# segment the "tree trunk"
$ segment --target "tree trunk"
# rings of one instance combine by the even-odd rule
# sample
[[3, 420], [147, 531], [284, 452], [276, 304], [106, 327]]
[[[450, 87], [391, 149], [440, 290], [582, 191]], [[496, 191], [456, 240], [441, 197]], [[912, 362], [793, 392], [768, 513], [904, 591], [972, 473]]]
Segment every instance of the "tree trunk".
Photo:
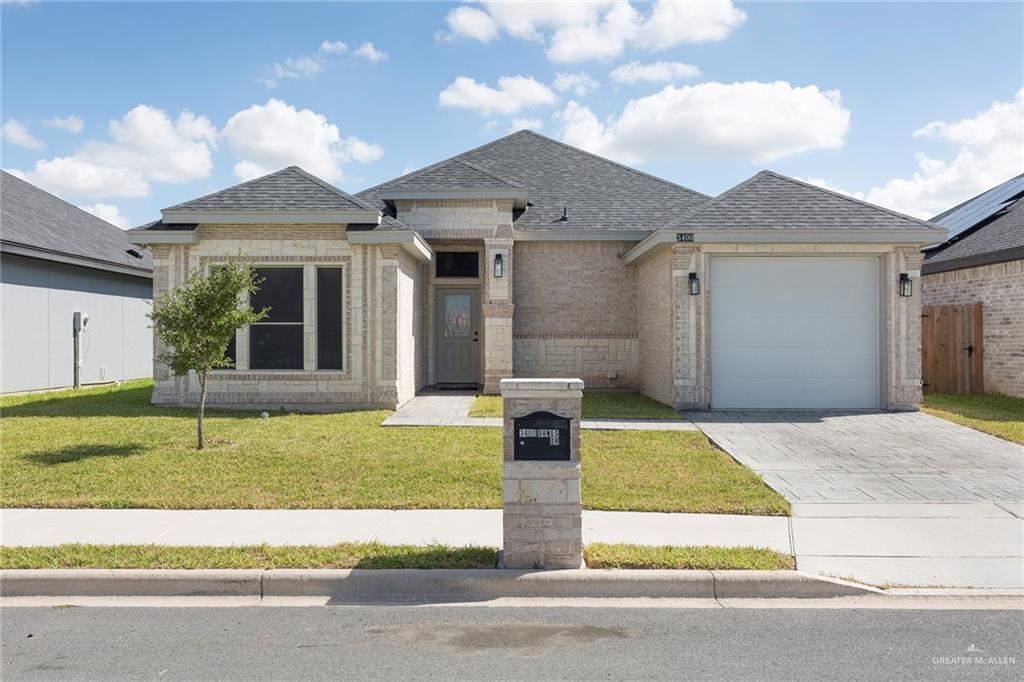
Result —
[[207, 388], [207, 374], [205, 371], [200, 373], [200, 383], [201, 389], [198, 407], [198, 426], [197, 430], [198, 440], [198, 450], [204, 449], [204, 439], [203, 424], [205, 404]]

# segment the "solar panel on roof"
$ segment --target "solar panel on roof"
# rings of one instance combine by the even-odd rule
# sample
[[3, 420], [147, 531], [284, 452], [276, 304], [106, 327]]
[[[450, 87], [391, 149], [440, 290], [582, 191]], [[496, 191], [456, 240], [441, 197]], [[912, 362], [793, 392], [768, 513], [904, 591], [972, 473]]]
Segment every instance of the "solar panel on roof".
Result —
[[951, 239], [960, 233], [987, 219], [1010, 205], [1024, 193], [1024, 173], [986, 192], [945, 214], [935, 218], [931, 221], [949, 229], [948, 239]]

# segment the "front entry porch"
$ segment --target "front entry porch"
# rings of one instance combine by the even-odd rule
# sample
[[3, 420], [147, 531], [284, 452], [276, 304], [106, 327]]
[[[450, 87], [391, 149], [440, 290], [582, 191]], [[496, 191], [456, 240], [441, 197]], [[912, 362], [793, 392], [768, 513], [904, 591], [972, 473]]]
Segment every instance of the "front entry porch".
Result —
[[512, 377], [512, 240], [508, 238], [473, 239], [436, 239], [430, 241], [435, 257], [428, 280], [429, 284], [427, 301], [428, 341], [427, 385], [436, 388], [470, 388], [496, 395], [500, 379]]

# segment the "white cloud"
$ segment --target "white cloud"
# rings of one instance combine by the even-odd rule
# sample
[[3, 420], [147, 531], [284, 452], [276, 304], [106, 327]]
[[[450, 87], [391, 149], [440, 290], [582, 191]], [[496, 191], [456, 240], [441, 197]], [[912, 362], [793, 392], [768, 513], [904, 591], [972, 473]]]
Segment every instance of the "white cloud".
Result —
[[148, 196], [151, 182], [185, 182], [209, 176], [213, 166], [211, 150], [216, 145], [217, 131], [207, 118], [185, 110], [173, 121], [163, 110], [140, 104], [118, 120], [111, 120], [108, 125], [109, 141], [88, 140], [70, 156], [37, 161], [32, 171], [22, 174], [28, 181], [61, 196], [89, 198]]
[[474, 7], [462, 6], [454, 9], [447, 15], [446, 20], [452, 35], [464, 36], [483, 42], [488, 42], [498, 37], [499, 31], [498, 23], [487, 13]]
[[668, 82], [698, 77], [701, 73], [699, 68], [690, 64], [679, 62], [668, 62], [660, 61], [648, 64], [642, 64], [635, 61], [619, 66], [611, 72], [610, 77], [617, 82], [632, 83], [641, 81], [660, 82]]
[[555, 93], [545, 85], [531, 77], [519, 76], [503, 76], [498, 79], [499, 88], [495, 89], [483, 83], [478, 83], [472, 78], [460, 76], [439, 94], [439, 106], [473, 109], [485, 115], [494, 114], [514, 114], [531, 107], [554, 104], [557, 100]]
[[43, 125], [47, 127], [64, 130], [71, 133], [76, 134], [81, 133], [84, 128], [84, 120], [74, 114], [66, 117], [53, 116], [42, 121]]
[[322, 53], [329, 54], [344, 54], [348, 49], [347, 44], [341, 41], [332, 41], [324, 40], [321, 44], [319, 49]]
[[543, 124], [542, 120], [538, 118], [514, 118], [509, 128], [509, 132], [512, 133], [522, 130], [538, 130], [542, 128]]
[[254, 105], [233, 115], [223, 129], [223, 135], [239, 161], [234, 168], [236, 176], [244, 180], [266, 174], [294, 164], [329, 181], [338, 181], [344, 177], [343, 164], [352, 161], [366, 163], [380, 158], [384, 152], [379, 146], [354, 137], [342, 138], [339, 129], [322, 115], [307, 109], [299, 110], [279, 99], [269, 99], [265, 105]]
[[451, 33], [442, 33], [443, 38], [459, 36], [486, 42], [493, 41], [501, 30], [516, 39], [547, 43], [549, 60], [556, 62], [573, 62], [591, 59], [609, 59], [621, 53], [627, 46], [646, 51], [661, 51], [680, 44], [722, 40], [746, 20], [746, 14], [734, 6], [730, 0], [706, 0], [690, 2], [660, 0], [652, 6], [642, 5], [643, 14], [628, 2], [483, 2], [483, 9], [463, 6], [452, 10], [446, 19]]
[[997, 101], [983, 111], [955, 122], [933, 121], [913, 133], [914, 138], [940, 141], [951, 144], [956, 149], [951, 160], [936, 159], [922, 152], [916, 153], [917, 171], [909, 178], [894, 178], [865, 192], [849, 192], [820, 179], [812, 179], [815, 183], [885, 207], [922, 218], [929, 218], [1024, 171], [1024, 89], [1020, 89], [1011, 101]]
[[91, 205], [83, 205], [78, 207], [87, 212], [120, 228], [125, 229], [129, 226], [129, 221], [120, 212], [117, 206], [104, 203], [96, 203]]
[[376, 48], [372, 42], [364, 42], [359, 48], [355, 50], [353, 54], [366, 59], [372, 62], [378, 62], [388, 59], [388, 54]]
[[613, 58], [622, 52], [627, 43], [638, 36], [640, 16], [629, 3], [620, 3], [612, 6], [600, 22], [567, 26], [557, 30], [552, 37], [547, 53], [549, 60], [558, 63], [578, 62], [592, 59], [605, 60]]
[[[328, 63], [327, 58], [350, 54], [348, 44], [340, 40], [336, 41], [323, 40], [315, 54], [288, 58], [265, 67], [261, 76], [258, 80], [270, 89], [276, 88], [281, 81], [308, 78], [323, 71]], [[350, 53], [373, 62], [387, 59], [388, 55], [384, 52], [377, 49], [372, 42], [364, 42], [360, 47]]]
[[32, 149], [41, 149], [46, 146], [44, 142], [32, 134], [25, 125], [14, 119], [9, 119], [2, 125], [2, 137], [3, 141], [27, 148]]
[[730, 1], [710, 2], [705, 1], [693, 2], [679, 2], [668, 0], [662, 0], [656, 4], [643, 26], [641, 32], [645, 49], [659, 51], [684, 43], [698, 43], [724, 40], [734, 28], [738, 28], [746, 19], [746, 14], [732, 5]]
[[553, 85], [559, 92], [572, 91], [577, 97], [583, 97], [598, 87], [600, 83], [584, 72], [577, 73], [557, 73]]
[[630, 163], [642, 163], [653, 160], [686, 158], [709, 159], [746, 159], [761, 163], [815, 149], [841, 147], [849, 126], [850, 112], [843, 108], [839, 91], [822, 91], [817, 86], [795, 87], [784, 81], [774, 82], [706, 83], [678, 88], [670, 85], [654, 95], [629, 101], [620, 115], [601, 122], [586, 106], [571, 101], [556, 117], [563, 124], [562, 137], [568, 143]]

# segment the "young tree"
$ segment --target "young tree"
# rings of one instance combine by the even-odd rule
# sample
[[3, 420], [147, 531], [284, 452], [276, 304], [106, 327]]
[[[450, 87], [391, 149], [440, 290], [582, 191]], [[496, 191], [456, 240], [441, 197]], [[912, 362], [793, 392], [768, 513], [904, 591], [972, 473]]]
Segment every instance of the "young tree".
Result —
[[257, 291], [261, 282], [252, 267], [241, 258], [211, 267], [208, 273], [197, 270], [193, 271], [182, 286], [172, 289], [155, 301], [149, 316], [153, 323], [153, 331], [170, 349], [158, 356], [175, 376], [186, 376], [191, 370], [197, 373], [200, 384], [200, 396], [197, 414], [198, 449], [204, 449], [203, 421], [209, 371], [215, 368], [231, 367], [234, 362], [225, 356], [228, 345], [238, 328], [261, 320], [268, 314], [269, 308], [253, 312], [243, 297]]

